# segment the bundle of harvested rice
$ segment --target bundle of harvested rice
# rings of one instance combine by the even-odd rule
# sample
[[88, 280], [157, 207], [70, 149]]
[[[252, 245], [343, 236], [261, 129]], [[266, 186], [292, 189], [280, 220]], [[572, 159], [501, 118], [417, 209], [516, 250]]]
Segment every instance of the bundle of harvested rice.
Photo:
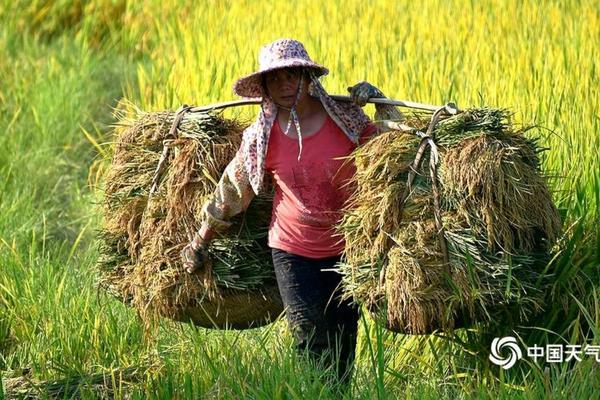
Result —
[[134, 306], [147, 321], [158, 315], [178, 320], [191, 320], [200, 326], [245, 328], [266, 323], [281, 313], [282, 308], [266, 243], [266, 236], [271, 210], [271, 196], [258, 196], [244, 215], [238, 216], [226, 234], [214, 240], [209, 250], [214, 261], [212, 267], [191, 275], [184, 271], [180, 258], [180, 251], [188, 242], [199, 225], [201, 207], [214, 190], [217, 182], [238, 148], [241, 140], [242, 126], [213, 113], [200, 112], [186, 113], [177, 125], [177, 132], [170, 130], [177, 115], [172, 112], [144, 113], [138, 110], [134, 119], [122, 118], [115, 128], [116, 136], [112, 164], [107, 172], [103, 207], [104, 217], [98, 266], [101, 285], [127, 304]]
[[[488, 321], [508, 317], [521, 322], [541, 308], [544, 288], [552, 276], [545, 268], [561, 227], [560, 219], [540, 168], [540, 148], [535, 140], [524, 137], [524, 129], [516, 129], [509, 124], [506, 110], [472, 109], [441, 120], [430, 133], [430, 138], [394, 131], [382, 134], [356, 150], [349, 158], [358, 167], [353, 183], [356, 187], [339, 228], [346, 240], [345, 258], [341, 266], [345, 295], [366, 306], [378, 320], [394, 331], [412, 334], [430, 333], [434, 330], [450, 330], [475, 321]], [[409, 124], [423, 129], [428, 126], [422, 117], [416, 116]]]

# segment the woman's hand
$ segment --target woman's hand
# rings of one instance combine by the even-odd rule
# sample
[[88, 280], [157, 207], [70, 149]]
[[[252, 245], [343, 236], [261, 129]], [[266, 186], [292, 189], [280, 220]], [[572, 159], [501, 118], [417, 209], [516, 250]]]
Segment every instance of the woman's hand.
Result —
[[[386, 98], [382, 91], [376, 87], [365, 81], [363, 81], [351, 87], [348, 87], [348, 91], [350, 92], [353, 102], [357, 105], [361, 107], [365, 105], [369, 98]], [[375, 104], [375, 119], [379, 132], [385, 132], [391, 129], [387, 127], [381, 121], [386, 120], [401, 121], [405, 119], [404, 115], [400, 111], [397, 107], [385, 104]]]
[[208, 243], [204, 241], [200, 235], [196, 233], [193, 240], [183, 248], [180, 254], [183, 262], [184, 269], [189, 273], [193, 273], [199, 269], [203, 269], [211, 264], [211, 260], [208, 251]]
[[370, 98], [385, 98], [384, 94], [376, 87], [365, 81], [362, 81], [351, 87], [347, 88], [351, 96], [354, 103], [362, 108]]

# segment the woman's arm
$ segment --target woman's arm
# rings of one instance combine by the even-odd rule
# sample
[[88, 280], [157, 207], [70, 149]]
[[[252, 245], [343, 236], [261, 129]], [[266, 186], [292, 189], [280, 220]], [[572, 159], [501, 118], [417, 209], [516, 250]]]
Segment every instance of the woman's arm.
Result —
[[[202, 209], [202, 226], [199, 232], [202, 237], [210, 241], [215, 233], [220, 233], [228, 229], [231, 225], [230, 219], [247, 209], [254, 195], [244, 163], [242, 151], [242, 144], [234, 157], [226, 168], [210, 198], [206, 201]], [[212, 237], [205, 237], [205, 235]]]
[[210, 261], [206, 251], [209, 244], [217, 234], [227, 230], [231, 225], [230, 219], [247, 209], [254, 195], [243, 161], [242, 149], [243, 142], [233, 160], [228, 164], [217, 185], [214, 192], [202, 207], [201, 218], [202, 222], [201, 227], [192, 240], [181, 252], [184, 266], [188, 273], [192, 273]]

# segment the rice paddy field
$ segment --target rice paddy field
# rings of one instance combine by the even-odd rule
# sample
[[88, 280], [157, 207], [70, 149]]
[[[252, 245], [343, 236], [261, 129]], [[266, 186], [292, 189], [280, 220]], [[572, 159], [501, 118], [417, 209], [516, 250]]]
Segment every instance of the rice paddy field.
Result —
[[[101, 223], [102, 178], [111, 160], [111, 124], [116, 122], [115, 109], [124, 110], [133, 105], [147, 111], [174, 110], [184, 103], [198, 105], [234, 99], [231, 87], [237, 78], [256, 70], [259, 47], [282, 36], [302, 40], [312, 58], [331, 70], [322, 82], [330, 94], [345, 94], [347, 87], [365, 79], [380, 88], [388, 97], [434, 104], [454, 101], [460, 107], [509, 107], [514, 123], [538, 126], [527, 134], [540, 136], [543, 165], [566, 231], [555, 261], [559, 267], [546, 310], [527, 325], [508, 331], [464, 330], [452, 337], [396, 335], [382, 328], [363, 313], [352, 389], [346, 399], [454, 398], [595, 398], [600, 388], [600, 363], [593, 356], [553, 363], [525, 358], [507, 371], [488, 362], [493, 337], [512, 335], [523, 345], [600, 345], [600, 248], [598, 242], [600, 222], [600, 5], [594, 0], [534, 1], [485, 0], [481, 1], [292, 1], [133, 1], [17, 0], [0, 2], [0, 376], [0, 398], [127, 398], [292, 399], [341, 398], [319, 379], [319, 372], [302, 365], [293, 350], [291, 336], [284, 318], [263, 328], [244, 331], [207, 330], [165, 320], [149, 333], [134, 311], [97, 288], [98, 231]], [[228, 116], [250, 121], [258, 108], [251, 106], [225, 112]]]

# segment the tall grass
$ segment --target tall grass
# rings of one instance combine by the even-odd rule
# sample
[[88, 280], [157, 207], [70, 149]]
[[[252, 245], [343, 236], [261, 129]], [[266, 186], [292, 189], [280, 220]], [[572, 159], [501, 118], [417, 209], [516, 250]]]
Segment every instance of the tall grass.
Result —
[[[331, 93], [344, 93], [346, 87], [364, 79], [380, 87], [390, 97], [440, 104], [452, 99], [462, 106], [483, 105], [513, 108], [516, 122], [539, 124], [548, 151], [543, 167], [555, 175], [551, 183], [568, 227], [572, 226], [558, 261], [560, 278], [551, 295], [552, 307], [529, 326], [515, 331], [527, 344], [590, 341], [598, 345], [599, 304], [598, 295], [600, 178], [598, 93], [600, 13], [594, 0], [548, 2], [495, 0], [463, 2], [431, 0], [418, 5], [405, 1], [296, 2], [212, 1], [186, 5], [174, 1], [72, 0], [24, 2], [20, 0], [0, 4], [0, 163], [0, 370], [5, 384], [38, 382], [42, 392], [95, 398], [105, 391], [116, 397], [149, 398], [337, 398], [319, 379], [319, 371], [303, 367], [293, 351], [291, 337], [284, 320], [262, 329], [243, 332], [203, 330], [165, 321], [152, 339], [146, 338], [135, 313], [95, 289], [92, 268], [97, 255], [94, 239], [98, 224], [96, 188], [87, 186], [90, 169], [108, 144], [112, 109], [125, 99], [148, 111], [232, 99], [231, 85], [238, 77], [255, 70], [258, 47], [279, 37], [294, 37], [304, 42], [313, 58], [332, 70], [323, 82]], [[598, 388], [598, 364], [590, 361], [575, 365], [525, 365], [505, 373], [484, 362], [492, 336], [508, 332], [465, 331], [451, 340], [434, 337], [406, 337], [389, 333], [365, 318], [361, 324], [353, 394], [357, 398], [492, 398], [591, 397]], [[255, 107], [229, 113], [251, 119]]]

